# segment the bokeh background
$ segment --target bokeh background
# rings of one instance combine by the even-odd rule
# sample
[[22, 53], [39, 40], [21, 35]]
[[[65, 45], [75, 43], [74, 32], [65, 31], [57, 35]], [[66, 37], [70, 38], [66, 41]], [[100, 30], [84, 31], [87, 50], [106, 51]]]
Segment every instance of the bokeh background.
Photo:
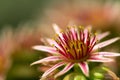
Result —
[[[109, 38], [120, 36], [120, 1], [118, 0], [0, 0], [0, 80], [38, 80], [40, 75], [42, 74], [42, 72], [38, 66], [39, 65], [33, 66], [31, 68], [30, 64], [35, 61], [44, 57], [48, 55], [45, 53], [38, 51], [33, 50], [31, 47], [37, 44], [44, 44], [40, 40], [41, 37], [52, 37], [54, 34], [52, 27], [53, 22], [54, 23], [58, 24], [61, 28], [65, 29], [68, 25], [84, 25], [82, 26], [92, 25], [94, 30], [96, 30], [99, 32], [109, 31], [111, 33], [108, 37], [104, 39], [111, 39]], [[109, 63], [105, 64], [105, 65], [109, 66], [112, 71], [119, 77], [120, 77], [120, 57], [116, 58], [113, 63]], [[103, 49], [104, 50], [108, 51], [119, 52], [120, 54], [120, 41], [117, 41], [117, 42]]]

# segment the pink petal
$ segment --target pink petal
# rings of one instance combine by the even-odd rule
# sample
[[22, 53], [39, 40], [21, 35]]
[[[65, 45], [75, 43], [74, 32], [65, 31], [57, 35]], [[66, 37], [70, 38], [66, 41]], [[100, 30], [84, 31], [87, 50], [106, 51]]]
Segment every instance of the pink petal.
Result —
[[57, 77], [62, 75], [69, 71], [74, 65], [73, 63], [68, 63], [64, 69], [55, 75], [55, 78], [57, 78]]
[[109, 35], [110, 33], [108, 32], [104, 32], [104, 33], [97, 35], [97, 39], [100, 40]]
[[96, 56], [92, 56], [86, 61], [95, 62], [109, 62], [113, 61], [113, 59], [107, 58], [105, 58], [100, 55], [94, 55]]
[[45, 62], [54, 61], [61, 60], [59, 56], [49, 56], [51, 57], [47, 57], [40, 60], [36, 61], [31, 64], [31, 66], [37, 64], [44, 63]]
[[93, 50], [97, 50], [96, 49], [104, 47], [110, 44], [115, 42], [116, 41], [120, 39], [119, 37], [115, 37], [117, 38], [113, 38], [109, 40], [99, 43], [98, 44], [94, 46]]
[[40, 38], [40, 41], [44, 43], [46, 43], [45, 38]]
[[84, 75], [89, 76], [89, 70], [87, 62], [82, 62], [78, 64], [84, 74]]
[[46, 78], [47, 74], [48, 75], [56, 69], [64, 65], [66, 63], [62, 62], [59, 62], [59, 63], [55, 65], [51, 68], [46, 71], [42, 76], [42, 78]]
[[73, 39], [76, 40], [77, 38], [75, 29], [77, 29], [72, 27], [71, 26], [71, 30], [73, 37]]
[[61, 30], [58, 26], [57, 24], [53, 24], [53, 28], [56, 33], [59, 34], [60, 34]]
[[57, 44], [59, 43], [57, 43], [53, 40], [48, 38], [46, 39], [52, 47], [52, 45], [53, 45], [60, 49], [60, 50], [64, 52], [64, 50]]
[[86, 43], [88, 38], [88, 29], [85, 29], [84, 32], [85, 38], [84, 42]]
[[64, 40], [62, 33], [61, 32], [62, 30], [57, 26], [59, 25], [53, 24], [53, 28], [57, 35], [58, 34], [62, 40], [63, 38]]
[[111, 56], [112, 57], [116, 56], [120, 56], [120, 53], [108, 52], [98, 52], [98, 55], [107, 56]]
[[57, 53], [56, 48], [45, 46], [39, 45], [34, 46], [32, 47], [33, 49], [43, 51], [47, 52], [52, 53], [52, 54]]
[[54, 45], [55, 41], [49, 38], [46, 38], [47, 41], [51, 46]]

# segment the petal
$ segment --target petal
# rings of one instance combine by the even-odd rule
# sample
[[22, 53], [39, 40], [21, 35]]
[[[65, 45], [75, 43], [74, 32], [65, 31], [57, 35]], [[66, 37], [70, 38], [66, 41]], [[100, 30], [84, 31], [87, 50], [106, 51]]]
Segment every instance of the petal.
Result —
[[113, 61], [113, 59], [107, 58], [105, 58], [100, 55], [94, 55], [96, 56], [92, 56], [86, 61], [95, 62], [109, 62]]
[[57, 77], [62, 75], [69, 71], [74, 65], [73, 63], [68, 63], [70, 64], [67, 64], [65, 68], [61, 71], [55, 75], [55, 78], [57, 78]]
[[40, 38], [40, 41], [44, 43], [46, 43], [45, 38]]
[[89, 25], [84, 28], [91, 32], [92, 28], [92, 26], [90, 25]]
[[61, 30], [58, 26], [57, 24], [53, 24], [53, 28], [56, 33], [59, 34], [60, 34]]
[[116, 56], [120, 56], [120, 53], [108, 52], [98, 52], [98, 55], [106, 56], [110, 57], [108, 56], [112, 57]]
[[53, 40], [48, 38], [46, 39], [48, 43], [52, 46], [54, 45], [55, 46], [60, 49], [60, 50], [64, 52], [65, 51], [61, 48], [62, 47], [57, 44], [59, 43], [57, 43]]
[[57, 53], [56, 48], [45, 46], [39, 45], [34, 46], [32, 47], [33, 49], [43, 51], [47, 52], [52, 53], [52, 54]]
[[55, 65], [51, 68], [46, 71], [42, 76], [41, 78], [46, 78], [47, 74], [48, 75], [56, 69], [64, 65], [66, 63], [62, 62], [59, 62], [59, 63]]
[[45, 62], [54, 61], [61, 60], [59, 56], [49, 56], [51, 57], [47, 57], [40, 60], [36, 61], [31, 64], [31, 66], [37, 64], [44, 63]]
[[58, 34], [61, 39], [65, 39], [63, 37], [63, 34], [61, 32], [62, 30], [57, 26], [59, 25], [53, 24], [53, 28], [56, 33], [57, 34]]
[[85, 37], [83, 38], [85, 38], [84, 41], [86, 44], [88, 37], [88, 29], [85, 29], [84, 32]]
[[76, 32], [77, 34], [76, 29], [75, 27], [71, 27], [70, 29], [72, 34], [73, 39], [76, 40], [77, 39]]
[[108, 32], [104, 32], [104, 33], [97, 35], [97, 39], [100, 40], [109, 35], [110, 33]]
[[116, 41], [120, 39], [119, 37], [115, 37], [117, 38], [113, 38], [109, 40], [99, 43], [98, 44], [94, 46], [93, 50], [97, 50], [96, 49], [104, 47], [110, 44], [115, 42]]
[[78, 64], [84, 74], [84, 75], [89, 76], [89, 70], [87, 62], [82, 62]]
[[51, 46], [55, 44], [54, 43], [55, 41], [49, 38], [46, 38], [46, 40]]

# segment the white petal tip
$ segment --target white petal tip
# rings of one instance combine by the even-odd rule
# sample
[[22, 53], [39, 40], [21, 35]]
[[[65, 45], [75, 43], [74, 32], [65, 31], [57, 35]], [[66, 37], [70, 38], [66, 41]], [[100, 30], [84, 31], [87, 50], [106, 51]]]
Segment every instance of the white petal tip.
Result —
[[55, 79], [61, 76], [62, 75], [56, 74], [54, 77]]
[[59, 29], [58, 25], [54, 23], [53, 25], [52, 23], [53, 28], [56, 30], [58, 30]]
[[30, 66], [32, 66], [38, 63], [32, 62], [34, 63], [30, 64]]
[[89, 77], [89, 72], [83, 74], [87, 77]]
[[30, 64], [30, 66], [33, 66], [35, 64]]
[[116, 40], [119, 40], [120, 38], [120, 37], [116, 37]]
[[61, 76], [61, 74], [56, 74], [54, 77], [55, 79]]
[[120, 37], [116, 37], [116, 38], [111, 39], [111, 41], [115, 42], [116, 41], [120, 39]]
[[39, 80], [46, 80], [45, 77], [41, 77]]
[[85, 76], [88, 77], [89, 75], [89, 68], [87, 63], [85, 62], [81, 63], [78, 64], [82, 71]]
[[88, 77], [89, 77], [89, 73], [87, 74], [84, 73], [85, 76]]
[[107, 63], [114, 62], [114, 60], [113, 59], [109, 59], [111, 60], [103, 61], [103, 63]]
[[107, 63], [112, 62], [115, 61], [113, 59], [109, 59], [105, 61], [103, 59], [103, 62], [109, 62]]
[[32, 47], [32, 49], [39, 50], [40, 50], [46, 47], [47, 46], [40, 45], [36, 45]]
[[115, 42], [120, 39], [120, 37], [115, 37], [117, 38], [113, 38], [100, 43], [96, 44], [93, 49], [94, 50], [99, 49], [97, 48], [102, 48]]
[[33, 46], [32, 49], [38, 50], [38, 46]]
[[120, 39], [120, 37], [118, 37], [111, 39], [110, 42], [113, 43]]
[[57, 74], [54, 76], [55, 79], [60, 76]]
[[58, 76], [56, 75], [54, 76], [55, 80]]
[[53, 24], [53, 28], [56, 33], [58, 34], [62, 31], [61, 30], [57, 24]]
[[120, 56], [120, 52], [119, 54], [115, 54], [115, 56]]
[[102, 56], [115, 57], [120, 56], [120, 53], [108, 52], [100, 52], [98, 53]]
[[57, 24], [53, 23], [53, 25], [52, 23], [53, 27], [57, 26]]

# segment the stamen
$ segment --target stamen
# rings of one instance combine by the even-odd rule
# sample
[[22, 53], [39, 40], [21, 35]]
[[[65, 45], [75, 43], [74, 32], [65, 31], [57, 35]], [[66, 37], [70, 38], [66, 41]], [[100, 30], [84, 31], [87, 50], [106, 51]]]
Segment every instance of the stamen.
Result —
[[[59, 47], [58, 47], [56, 47], [60, 53], [61, 54], [67, 58], [73, 61], [75, 60], [76, 61], [82, 61], [83, 59], [85, 60], [89, 55], [93, 48], [96, 43], [96, 34], [93, 35], [94, 37], [93, 36], [91, 40], [91, 34], [89, 30], [86, 32], [84, 32], [84, 28], [81, 26], [80, 26], [77, 28], [76, 26], [70, 27], [72, 26], [68, 26], [66, 32], [63, 32], [62, 30], [61, 35], [57, 35], [55, 41], [58, 43]], [[59, 49], [59, 48], [60, 47], [62, 50]]]

